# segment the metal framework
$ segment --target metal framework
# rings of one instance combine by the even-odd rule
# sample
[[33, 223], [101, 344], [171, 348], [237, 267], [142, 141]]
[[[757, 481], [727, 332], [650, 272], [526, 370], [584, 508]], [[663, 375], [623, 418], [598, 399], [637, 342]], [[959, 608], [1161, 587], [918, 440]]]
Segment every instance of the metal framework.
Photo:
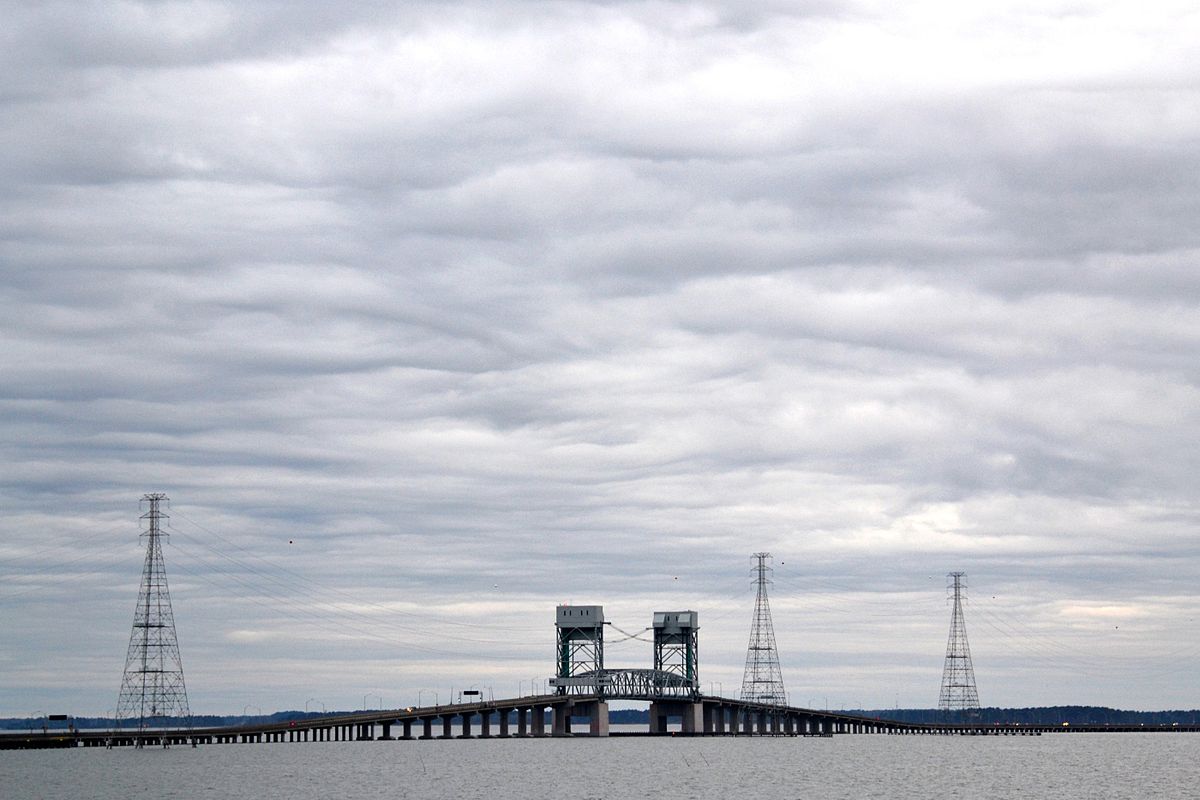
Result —
[[603, 606], [579, 606], [561, 605], [556, 608], [556, 678], [552, 683], [556, 688], [558, 694], [577, 693], [592, 693], [603, 694], [603, 684], [597, 682], [595, 677], [604, 673]]
[[749, 641], [740, 700], [772, 705], [785, 705], [787, 700], [780, 667], [767, 593], [771, 568], [768, 564], [771, 557], [770, 553], [760, 552], [752, 556], [757, 562], [755, 569], [757, 588], [753, 623]]
[[607, 699], [641, 700], [692, 699], [696, 698], [696, 691], [691, 682], [676, 673], [653, 669], [606, 669], [601, 671], [581, 673], [569, 678], [551, 678], [551, 684], [557, 688], [559, 694], [598, 695]]
[[698, 613], [694, 611], [654, 612], [652, 624], [654, 636], [654, 670], [675, 674], [698, 695], [700, 686], [698, 675]]
[[606, 695], [612, 698], [638, 700], [655, 700], [667, 698], [692, 698], [696, 690], [692, 683], [676, 673], [654, 669], [620, 669], [605, 671]]
[[149, 509], [139, 518], [146, 522], [146, 529], [141, 535], [147, 542], [143, 573], [116, 711], [116, 726], [120, 726], [123, 720], [136, 719], [139, 732], [173, 723], [182, 718], [190, 729], [190, 714], [163, 556], [161, 521], [166, 518], [159, 505], [168, 498], [163, 493], [151, 493], [143, 496], [140, 501]]
[[939, 699], [939, 709], [948, 713], [966, 713], [977, 712], [980, 708], [962, 607], [966, 592], [965, 572], [950, 572], [948, 576], [948, 599], [952, 597], [953, 608]]

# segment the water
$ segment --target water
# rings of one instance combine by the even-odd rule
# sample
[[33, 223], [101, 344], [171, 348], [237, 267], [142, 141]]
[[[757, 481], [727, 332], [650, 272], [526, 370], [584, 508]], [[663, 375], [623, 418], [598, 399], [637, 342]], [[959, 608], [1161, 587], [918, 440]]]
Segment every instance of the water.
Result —
[[1052, 734], [1039, 737], [841, 736], [830, 738], [759, 738], [755, 737], [465, 740], [222, 745], [136, 750], [130, 748], [0, 752], [0, 797], [15, 798], [130, 800], [138, 798], [309, 798], [354, 797], [564, 800], [627, 798], [735, 800], [751, 796], [771, 799], [962, 798], [1195, 798], [1200, 790], [1200, 734]]

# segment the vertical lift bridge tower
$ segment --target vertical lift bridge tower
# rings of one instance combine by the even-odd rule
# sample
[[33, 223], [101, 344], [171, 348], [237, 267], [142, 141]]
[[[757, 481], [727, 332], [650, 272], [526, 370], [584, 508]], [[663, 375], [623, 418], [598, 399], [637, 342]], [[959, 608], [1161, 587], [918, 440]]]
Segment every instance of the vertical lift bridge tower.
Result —
[[556, 610], [556, 677], [552, 682], [558, 694], [574, 694], [597, 695], [599, 700], [578, 702], [554, 707], [553, 732], [559, 735], [570, 732], [571, 717], [576, 714], [590, 717], [592, 734], [604, 736], [608, 735], [608, 704], [604, 700], [606, 684], [604, 669], [603, 607], [599, 605], [559, 605]]
[[690, 697], [656, 700], [650, 704], [650, 729], [655, 732], [666, 732], [669, 716], [680, 716], [682, 729], [687, 733], [703, 730], [702, 704], [698, 702], [700, 691], [698, 672], [698, 611], [682, 611], [654, 612], [652, 624], [654, 639], [654, 670], [661, 673], [669, 673], [682, 679], [690, 691]]
[[698, 613], [694, 611], [670, 612], [655, 612], [653, 616], [654, 654], [654, 669], [678, 675], [685, 680], [695, 694], [699, 692], [698, 666]]

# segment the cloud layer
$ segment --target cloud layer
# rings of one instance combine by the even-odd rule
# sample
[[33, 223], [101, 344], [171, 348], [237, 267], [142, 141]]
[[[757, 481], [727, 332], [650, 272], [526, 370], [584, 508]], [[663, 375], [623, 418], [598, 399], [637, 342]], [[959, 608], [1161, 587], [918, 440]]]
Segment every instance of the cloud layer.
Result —
[[[6, 6], [0, 61], [0, 605], [0, 714], [103, 713], [114, 705], [140, 565], [137, 498], [160, 489], [173, 498], [168, 564], [194, 709], [356, 707], [368, 693], [405, 706], [427, 692], [481, 684], [508, 695], [551, 673], [553, 604], [594, 601], [631, 632], [668, 607], [701, 610], [704, 688], [737, 692], [753, 600], [748, 553], [776, 554], [775, 625], [792, 702], [871, 707], [934, 705], [949, 619], [943, 573], [964, 568], [973, 588], [966, 617], [985, 705], [1099, 703], [1138, 708], [1195, 707], [1196, 605], [1200, 304], [1200, 95], [1194, 57], [1200, 17], [1183, 3], [1130, 12], [1107, 3], [786, 3], [510, 3], [353, 4], [102, 2]], [[635, 640], [611, 644], [610, 662], [644, 667], [649, 649]]]

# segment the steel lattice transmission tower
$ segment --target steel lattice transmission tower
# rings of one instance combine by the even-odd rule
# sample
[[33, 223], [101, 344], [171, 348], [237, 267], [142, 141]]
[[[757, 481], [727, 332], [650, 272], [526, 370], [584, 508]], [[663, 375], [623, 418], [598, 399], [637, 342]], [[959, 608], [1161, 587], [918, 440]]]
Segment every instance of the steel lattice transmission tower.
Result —
[[768, 564], [770, 553], [762, 552], [751, 556], [756, 560], [757, 592], [753, 622], [748, 647], [740, 699], [747, 701], [776, 705], [786, 705], [786, 695], [782, 678], [767, 593], [771, 568]]
[[190, 713], [162, 551], [162, 539], [166, 536], [161, 529], [161, 522], [166, 516], [160, 509], [160, 503], [168, 499], [164, 493], [151, 493], [143, 496], [140, 501], [149, 508], [140, 518], [146, 522], [146, 529], [141, 535], [147, 542], [144, 567], [116, 712], [117, 726], [125, 719], [137, 719], [139, 731], [167, 724], [168, 718], [183, 718], [190, 728]]
[[948, 576], [948, 597], [953, 596], [953, 609], [939, 700], [939, 709], [948, 713], [977, 711], [980, 707], [962, 607], [966, 592], [965, 572], [950, 572]]

